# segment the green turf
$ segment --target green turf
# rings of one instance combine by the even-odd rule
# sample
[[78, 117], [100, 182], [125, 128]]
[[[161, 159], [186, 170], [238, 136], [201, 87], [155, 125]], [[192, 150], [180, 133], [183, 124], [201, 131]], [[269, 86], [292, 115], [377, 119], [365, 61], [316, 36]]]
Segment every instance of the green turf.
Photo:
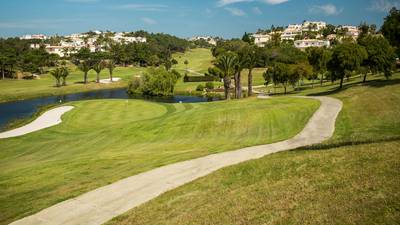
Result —
[[147, 224], [157, 225], [174, 224], [250, 224], [254, 225], [263, 224], [397, 224], [400, 219], [399, 207], [400, 195], [398, 191], [400, 187], [399, 141], [397, 142], [348, 146], [318, 151], [294, 151], [275, 154], [261, 159], [222, 169], [208, 176], [168, 192], [153, 200], [113, 220], [107, 224], [119, 225], [126, 224], [132, 225]]
[[[127, 83], [133, 76], [141, 73], [142, 68], [128, 67], [117, 67], [114, 72], [114, 77], [119, 77], [123, 79], [122, 81], [111, 84], [99, 84], [95, 83], [96, 78], [96, 74], [94, 71], [90, 71], [89, 78], [90, 83], [85, 85], [82, 83], [83, 79], [83, 73], [73, 66], [70, 66], [70, 74], [67, 79], [67, 86], [58, 88], [54, 86], [55, 82], [54, 78], [49, 74], [41, 75], [39, 80], [0, 80], [0, 102], [18, 100], [51, 95], [58, 95], [102, 89], [126, 87]], [[103, 70], [101, 74], [101, 79], [105, 79], [109, 77], [107, 70]]]
[[306, 90], [306, 94], [323, 95], [329, 94], [343, 101], [344, 107], [337, 120], [334, 137], [325, 143], [298, 150], [274, 154], [261, 159], [247, 162], [226, 168], [171, 191], [114, 219], [110, 224], [397, 224], [400, 219], [400, 172], [400, 79], [396, 79], [390, 81], [374, 80], [366, 84], [350, 83], [341, 91], [333, 91], [332, 87], [310, 89]]
[[[89, 74], [89, 79], [90, 83], [86, 85], [82, 84], [83, 78], [83, 73], [74, 66], [69, 64], [70, 70], [70, 74], [67, 80], [68, 85], [60, 88], [54, 87], [55, 81], [51, 75], [47, 74], [41, 75], [39, 80], [0, 80], [0, 102], [2, 102], [54, 95], [59, 95], [80, 92], [102, 89], [119, 88], [125, 88], [130, 80], [135, 76], [139, 75], [146, 69], [139, 67], [117, 67], [114, 72], [114, 77], [122, 78], [122, 81], [111, 84], [99, 84], [95, 83], [96, 77], [96, 73], [92, 70]], [[172, 56], [177, 59], [179, 63], [173, 67], [183, 74], [186, 67], [183, 63], [185, 59], [189, 60], [188, 70], [189, 69], [199, 73], [203, 73], [207, 71], [208, 67], [211, 66], [211, 62], [213, 58], [209, 49], [193, 49], [183, 53], [176, 53]], [[203, 83], [183, 83], [182, 79], [176, 84], [176, 91], [179, 93], [184, 93], [193, 92], [199, 84], [205, 84]], [[105, 79], [109, 77], [108, 71], [106, 69], [101, 72], [101, 79]]]
[[0, 225], [31, 214], [56, 203], [132, 175], [157, 167], [175, 162], [242, 147], [274, 142], [292, 137], [299, 132], [319, 105], [318, 101], [289, 98], [279, 98], [272, 100], [259, 100], [255, 98], [237, 101], [188, 104], [169, 104], [153, 103], [137, 100], [95, 100], [69, 103], [77, 107], [63, 116], [63, 123], [51, 128], [16, 138], [0, 140]]

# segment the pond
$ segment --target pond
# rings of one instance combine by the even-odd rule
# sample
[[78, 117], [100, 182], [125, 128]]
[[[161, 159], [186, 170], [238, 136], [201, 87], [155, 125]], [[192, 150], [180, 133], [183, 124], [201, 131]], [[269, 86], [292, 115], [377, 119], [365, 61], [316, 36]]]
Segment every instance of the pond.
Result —
[[141, 99], [149, 101], [168, 103], [179, 103], [177, 102], [187, 103], [206, 102], [219, 100], [218, 98], [181, 95], [177, 95], [169, 97], [150, 97], [132, 96], [128, 95], [125, 88], [121, 89], [117, 89], [101, 90], [79, 93], [55, 96], [50, 96], [12, 102], [0, 103], [0, 130], [4, 130], [7, 124], [13, 121], [20, 119], [28, 118], [38, 111], [39, 108], [47, 105], [58, 104], [62, 104], [66, 102], [95, 99]]

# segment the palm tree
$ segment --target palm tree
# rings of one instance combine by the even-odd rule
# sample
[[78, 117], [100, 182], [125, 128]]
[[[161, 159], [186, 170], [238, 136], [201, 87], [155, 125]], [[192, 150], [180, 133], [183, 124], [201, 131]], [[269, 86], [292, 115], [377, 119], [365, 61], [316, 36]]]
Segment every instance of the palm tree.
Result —
[[84, 83], [87, 84], [87, 82], [88, 72], [92, 69], [92, 65], [90, 60], [81, 60], [78, 65], [79, 70], [81, 70], [84, 74]]
[[184, 63], [186, 67], [186, 73], [188, 71], [188, 67], [189, 61], [187, 60], [185, 60]]
[[256, 47], [252, 47], [249, 52], [247, 62], [247, 69], [249, 70], [248, 75], [248, 96], [252, 96], [253, 92], [252, 88], [253, 84], [253, 77], [252, 72], [255, 67], [256, 66], [258, 61], [258, 57], [256, 49]]
[[69, 73], [69, 71], [67, 67], [65, 66], [64, 66], [59, 69], [61, 69], [61, 73], [60, 75], [62, 79], [62, 86], [66, 86], [66, 78], [68, 77]]
[[94, 64], [93, 69], [96, 73], [97, 74], [96, 81], [98, 83], [100, 83], [100, 75], [101, 71], [105, 68], [105, 65], [104, 60], [99, 60]]
[[231, 77], [235, 72], [235, 68], [237, 64], [237, 57], [235, 54], [228, 52], [229, 53], [225, 53], [218, 57], [217, 61], [216, 61], [215, 65], [218, 69], [221, 72], [224, 84], [224, 89], [225, 99], [230, 99], [229, 91], [231, 82]]
[[107, 68], [109, 72], [110, 78], [110, 82], [113, 82], [113, 72], [115, 68], [116, 67], [115, 62], [114, 60], [108, 60], [107, 64], [106, 65]]
[[50, 70], [50, 74], [56, 79], [56, 87], [60, 87], [61, 86], [60, 83], [61, 76], [63, 72], [62, 72], [61, 68], [57, 68], [55, 69], [51, 71]]
[[248, 58], [249, 60], [248, 53], [248, 48], [243, 48], [239, 53], [237, 57], [237, 62], [235, 68], [235, 94], [236, 98], [241, 98], [242, 94], [241, 75], [243, 69], [245, 69], [248, 63]]

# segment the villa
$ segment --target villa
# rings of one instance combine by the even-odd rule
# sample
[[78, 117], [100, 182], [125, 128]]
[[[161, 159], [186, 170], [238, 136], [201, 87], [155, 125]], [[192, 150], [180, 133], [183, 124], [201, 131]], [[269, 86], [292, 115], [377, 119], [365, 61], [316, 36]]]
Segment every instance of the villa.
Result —
[[325, 40], [309, 39], [306, 39], [302, 40], [298, 40], [294, 41], [294, 43], [295, 47], [300, 49], [303, 50], [309, 47], [330, 47], [330, 42]]
[[22, 40], [45, 40], [49, 39], [46, 35], [42, 34], [36, 34], [30, 35], [32, 34], [29, 34], [25, 35], [19, 38]]
[[197, 37], [193, 37], [189, 39], [189, 41], [193, 41], [204, 40], [211, 45], [212, 45], [216, 46], [217, 44], [217, 40], [214, 38], [210, 36], [195, 36]]
[[310, 31], [317, 32], [325, 28], [326, 26], [326, 22], [320, 21], [305, 21], [302, 25], [302, 31]]
[[264, 47], [266, 43], [268, 43], [272, 39], [271, 35], [267, 34], [253, 34], [252, 36], [254, 39], [255, 44], [259, 47]]
[[290, 24], [283, 32], [281, 36], [281, 40], [295, 40], [295, 37], [302, 34], [302, 30], [303, 26], [299, 24]]

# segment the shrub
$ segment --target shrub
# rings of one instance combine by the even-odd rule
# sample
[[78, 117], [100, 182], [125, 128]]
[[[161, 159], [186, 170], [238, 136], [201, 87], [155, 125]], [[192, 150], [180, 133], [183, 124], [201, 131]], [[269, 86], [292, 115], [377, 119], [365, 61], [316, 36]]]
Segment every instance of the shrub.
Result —
[[212, 82], [207, 82], [205, 85], [205, 86], [207, 90], [211, 90], [214, 89], [214, 83]]
[[134, 79], [130, 82], [128, 92], [132, 94], [138, 94], [154, 96], [165, 96], [172, 95], [174, 91], [174, 87], [176, 83], [180, 76], [178, 72], [174, 70], [170, 72], [163, 68], [149, 68], [144, 72], [142, 77]]
[[201, 84], [199, 84], [196, 89], [196, 91], [204, 91], [204, 86]]

